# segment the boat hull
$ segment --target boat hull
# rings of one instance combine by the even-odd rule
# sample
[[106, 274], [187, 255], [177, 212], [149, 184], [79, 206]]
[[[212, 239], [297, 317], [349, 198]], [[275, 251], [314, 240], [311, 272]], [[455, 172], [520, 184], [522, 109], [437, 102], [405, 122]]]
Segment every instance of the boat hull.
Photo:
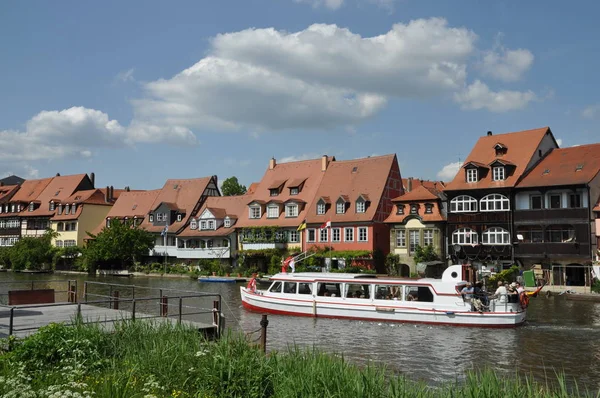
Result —
[[524, 324], [526, 317], [526, 311], [510, 312], [485, 312], [481, 313], [470, 310], [470, 305], [466, 304], [455, 309], [430, 307], [425, 303], [389, 302], [384, 305], [379, 305], [373, 302], [360, 304], [341, 299], [329, 298], [322, 298], [316, 299], [310, 296], [305, 299], [301, 299], [285, 297], [275, 297], [253, 292], [241, 286], [242, 305], [248, 310], [256, 312], [284, 315], [312, 317], [332, 318], [382, 322], [417, 323], [435, 325], [494, 328], [511, 328]]

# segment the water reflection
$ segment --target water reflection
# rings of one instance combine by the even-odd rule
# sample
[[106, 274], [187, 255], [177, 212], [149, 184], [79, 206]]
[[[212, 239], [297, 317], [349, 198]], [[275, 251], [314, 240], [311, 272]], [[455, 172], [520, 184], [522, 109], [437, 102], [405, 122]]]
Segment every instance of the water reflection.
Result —
[[[432, 383], [440, 383], [463, 378], [465, 370], [491, 368], [513, 375], [518, 371], [543, 380], [546, 376], [553, 377], [555, 371], [563, 371], [567, 377], [592, 390], [600, 390], [600, 304], [566, 300], [562, 297], [540, 297], [531, 301], [527, 325], [516, 329], [482, 329], [443, 327], [342, 320], [322, 319], [269, 315], [268, 350], [282, 350], [293, 344], [305, 347], [316, 347], [332, 353], [340, 353], [355, 363], [377, 362], [413, 378]], [[153, 278], [138, 277], [128, 280], [104, 277], [92, 279], [103, 282], [132, 283], [136, 285], [218, 293], [222, 295], [228, 327], [249, 332], [258, 329], [261, 315], [243, 310], [239, 296], [239, 284], [200, 283], [191, 279]], [[29, 280], [32, 276], [7, 273], [0, 276], [4, 281], [8, 278]], [[78, 276], [80, 291], [86, 277]], [[64, 279], [64, 276], [54, 275], [52, 279]], [[50, 279], [40, 275], [38, 279]]]

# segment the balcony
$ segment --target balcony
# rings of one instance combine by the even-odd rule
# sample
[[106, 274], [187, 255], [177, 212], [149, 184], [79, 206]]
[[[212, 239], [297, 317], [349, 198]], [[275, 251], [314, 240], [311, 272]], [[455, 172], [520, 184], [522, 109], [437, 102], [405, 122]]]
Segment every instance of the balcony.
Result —
[[212, 248], [178, 248], [176, 256], [179, 258], [190, 259], [203, 259], [226, 258], [230, 258], [231, 256], [230, 247], [214, 247]]
[[286, 243], [276, 242], [262, 242], [258, 243], [242, 243], [242, 249], [245, 250], [253, 250], [274, 249], [283, 249], [286, 247]]
[[4, 236], [5, 235], [15, 235], [20, 236], [21, 234], [21, 228], [19, 227], [13, 227], [9, 228], [0, 228], [0, 235]]
[[174, 246], [170, 246], [156, 245], [152, 251], [151, 249], [150, 256], [154, 256], [163, 257], [165, 256], [165, 254], [169, 257], [177, 257], [177, 254], [178, 248]]
[[500, 211], [496, 212], [484, 212], [462, 213], [448, 213], [448, 223], [460, 224], [481, 223], [487, 224], [510, 223], [510, 211]]
[[539, 243], [520, 243], [515, 246], [515, 256], [528, 257], [542, 257], [549, 256], [547, 257], [560, 256], [577, 256], [590, 257], [590, 247], [589, 243], [569, 242], [570, 243], [548, 242], [543, 242]]
[[571, 224], [584, 222], [588, 224], [590, 217], [590, 213], [588, 208], [562, 208], [558, 209], [549, 209], [527, 210], [514, 210], [514, 220], [515, 224], [524, 224], [528, 223], [543, 224]]
[[487, 258], [489, 256], [493, 258], [511, 258], [512, 254], [513, 247], [510, 245], [477, 245], [473, 246], [469, 245], [461, 245], [458, 253], [454, 252], [454, 247], [452, 244], [449, 249], [451, 254], [457, 254], [461, 258], [465, 256], [465, 255], [471, 258], [475, 257], [481, 259]]

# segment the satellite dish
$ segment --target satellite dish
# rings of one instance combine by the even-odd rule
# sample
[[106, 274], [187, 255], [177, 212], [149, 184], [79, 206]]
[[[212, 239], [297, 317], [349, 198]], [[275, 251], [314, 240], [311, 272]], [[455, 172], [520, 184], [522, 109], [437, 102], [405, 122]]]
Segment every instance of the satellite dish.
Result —
[[455, 252], [460, 252], [461, 248], [461, 245], [457, 244], [455, 244], [454, 243], [453, 248]]

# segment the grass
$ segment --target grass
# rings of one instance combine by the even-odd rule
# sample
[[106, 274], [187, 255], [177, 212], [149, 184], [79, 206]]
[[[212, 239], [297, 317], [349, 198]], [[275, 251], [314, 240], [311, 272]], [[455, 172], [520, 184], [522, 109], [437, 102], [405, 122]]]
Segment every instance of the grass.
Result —
[[564, 376], [558, 375], [550, 382], [543, 384], [537, 383], [526, 377], [502, 377], [490, 370], [469, 373], [464, 381], [433, 388], [389, 373], [384, 367], [354, 365], [340, 357], [314, 350], [291, 348], [287, 351], [266, 355], [239, 335], [230, 334], [215, 343], [203, 340], [195, 330], [182, 326], [165, 323], [153, 324], [146, 322], [126, 322], [116, 325], [114, 333], [106, 333], [97, 327], [88, 325], [65, 326], [61, 325], [49, 325], [26, 339], [5, 341], [4, 351], [0, 353], [0, 397], [142, 397], [146, 398], [159, 397], [337, 397], [341, 398], [452, 397], [517, 397], [522, 398], [588, 396], [592, 395], [575, 387], [569, 390]]

